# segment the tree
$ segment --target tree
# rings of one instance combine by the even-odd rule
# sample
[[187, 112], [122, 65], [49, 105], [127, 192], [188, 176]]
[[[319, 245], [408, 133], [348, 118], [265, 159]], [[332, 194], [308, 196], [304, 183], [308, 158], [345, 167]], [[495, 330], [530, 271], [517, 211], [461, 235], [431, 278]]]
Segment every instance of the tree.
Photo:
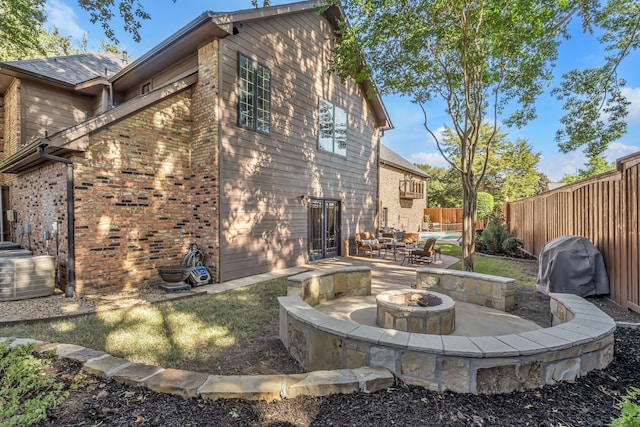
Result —
[[[640, 48], [640, 3], [636, 0], [609, 0], [593, 14], [594, 23], [600, 27], [601, 35], [597, 38], [609, 54], [605, 57], [602, 65], [581, 70], [574, 70], [564, 75], [561, 86], [553, 91], [559, 100], [564, 101], [563, 108], [565, 113], [561, 120], [564, 127], [556, 132], [556, 137], [560, 150], [565, 153], [584, 147], [584, 152], [589, 160], [597, 163], [610, 143], [621, 137], [626, 131], [626, 120], [628, 102], [622, 94], [621, 89], [626, 83], [617, 76], [618, 64], [632, 52]], [[590, 22], [585, 20], [586, 28], [591, 31]]]
[[561, 182], [570, 183], [589, 178], [590, 177], [604, 173], [615, 169], [615, 163], [611, 163], [607, 162], [603, 154], [599, 154], [588, 159], [584, 169], [579, 169], [575, 175], [566, 175], [562, 177]]
[[[14, 58], [32, 57], [33, 50], [40, 51], [44, 54], [44, 50], [39, 43], [38, 35], [42, 30], [42, 26], [46, 19], [45, 6], [46, 0], [0, 0], [0, 39], [3, 45], [2, 51], [6, 51], [6, 56]], [[140, 42], [141, 36], [139, 32], [143, 21], [150, 20], [151, 16], [144, 7], [141, 0], [77, 0], [79, 6], [90, 14], [90, 20], [92, 24], [99, 23], [109, 41], [114, 44], [108, 46], [117, 46], [119, 43], [112, 26], [113, 19], [117, 16], [122, 20], [124, 30], [131, 35], [134, 41]], [[251, 0], [251, 4], [255, 7], [259, 7], [259, 0]], [[263, 7], [270, 7], [270, 0], [263, 0]], [[174, 4], [177, 0], [171, 0]]]
[[[591, 24], [600, 22], [610, 13], [593, 0], [551, 0], [527, 1], [497, 0], [492, 2], [436, 0], [344, 0], [341, 5], [350, 22], [342, 21], [335, 42], [335, 53], [330, 70], [344, 79], [351, 77], [360, 83], [373, 76], [381, 93], [397, 93], [409, 97], [421, 107], [424, 113], [424, 128], [435, 139], [442, 155], [459, 174], [463, 189], [463, 228], [462, 249], [464, 270], [473, 270], [473, 259], [477, 192], [484, 178], [497, 130], [498, 117], [507, 125], [521, 126], [535, 117], [535, 101], [552, 77], [552, 70], [562, 38], [567, 36], [567, 27], [573, 18], [580, 17], [589, 29]], [[443, 100], [456, 137], [460, 155], [456, 160], [448, 156], [428, 119], [425, 104], [437, 97]], [[493, 132], [480, 144], [480, 126], [488, 121], [492, 124]], [[618, 4], [613, 10], [620, 11], [636, 0], [611, 0]], [[485, 160], [479, 171], [474, 166], [478, 153], [483, 153]], [[327, 0], [329, 6], [336, 1]], [[506, 116], [506, 106], [511, 113]]]
[[435, 167], [423, 164], [416, 165], [432, 177], [428, 182], [428, 207], [433, 208], [439, 207], [452, 208], [460, 206], [462, 202], [462, 188], [456, 173], [450, 168]]
[[[508, 139], [508, 134], [501, 132], [499, 128], [495, 133], [491, 125], [485, 123], [480, 127], [477, 153], [474, 164], [474, 172], [479, 175], [486, 166], [484, 177], [477, 190], [489, 193], [497, 200], [515, 200], [535, 194], [538, 187], [539, 174], [537, 169], [541, 156], [540, 152], [534, 152], [532, 147], [527, 140], [519, 138], [515, 143]], [[449, 158], [459, 161], [460, 152], [456, 134], [449, 128], [445, 126], [442, 139], [442, 148]], [[493, 149], [487, 150], [485, 145], [493, 134]]]
[[57, 27], [47, 30], [43, 27], [40, 27], [37, 34], [35, 35], [36, 41], [35, 47], [18, 50], [13, 49], [10, 44], [0, 44], [0, 61], [8, 61], [22, 59], [29, 59], [47, 56], [62, 56], [87, 52], [87, 44], [88, 42], [85, 36], [81, 41], [74, 41], [71, 36], [63, 36]]
[[493, 210], [495, 203], [494, 198], [491, 194], [484, 192], [477, 192], [477, 201], [476, 206], [478, 214], [478, 218], [484, 221], [488, 219], [490, 214]]
[[38, 35], [41, 31], [45, 16], [44, 6], [45, 0], [0, 0], [0, 42], [0, 56], [5, 57], [17, 58], [23, 56], [27, 52], [41, 50], [38, 41]]

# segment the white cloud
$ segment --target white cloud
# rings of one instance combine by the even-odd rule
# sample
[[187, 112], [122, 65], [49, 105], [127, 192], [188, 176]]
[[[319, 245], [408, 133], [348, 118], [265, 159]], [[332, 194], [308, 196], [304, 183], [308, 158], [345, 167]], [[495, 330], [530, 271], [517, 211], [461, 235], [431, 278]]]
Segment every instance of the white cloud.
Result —
[[608, 162], [612, 162], [620, 158], [633, 153], [640, 151], [640, 147], [636, 146], [626, 145], [622, 143], [617, 142], [610, 145], [605, 152], [605, 157]]
[[52, 27], [54, 26], [58, 27], [63, 35], [70, 36], [74, 39], [80, 41], [86, 32], [78, 23], [78, 16], [72, 8], [62, 0], [48, 0], [46, 3], [47, 23]]
[[[578, 151], [565, 154], [558, 154], [550, 156], [542, 156], [539, 166], [539, 170], [547, 175], [551, 181], [555, 182], [560, 180], [565, 175], [574, 175], [580, 169], [585, 167], [586, 157], [582, 151]], [[640, 151], [640, 147], [616, 142], [611, 144], [605, 152], [605, 157], [607, 161], [611, 163], [624, 156]]]
[[579, 168], [583, 168], [586, 158], [582, 151], [577, 151], [566, 154], [558, 154], [549, 156], [543, 155], [539, 164], [538, 170], [546, 175], [553, 182], [560, 181], [561, 178], [566, 175], [573, 175], [577, 172]]
[[627, 122], [630, 124], [640, 124], [640, 88], [634, 88], [624, 87], [622, 89], [622, 93], [631, 103], [628, 107], [628, 111]]
[[436, 167], [449, 167], [449, 165], [443, 157], [439, 152], [435, 153], [416, 152], [418, 153], [413, 153], [409, 156], [409, 160], [413, 163], [421, 164], [425, 164]]

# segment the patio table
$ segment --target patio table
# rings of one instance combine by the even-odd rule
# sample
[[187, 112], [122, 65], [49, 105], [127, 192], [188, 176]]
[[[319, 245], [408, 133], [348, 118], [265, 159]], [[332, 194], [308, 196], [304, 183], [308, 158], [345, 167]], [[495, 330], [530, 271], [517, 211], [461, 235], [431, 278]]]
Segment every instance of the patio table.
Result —
[[394, 241], [390, 242], [387, 242], [386, 245], [387, 249], [393, 248], [393, 253], [394, 261], [396, 261], [397, 249], [398, 248], [404, 248], [406, 245], [406, 243], [399, 241]]

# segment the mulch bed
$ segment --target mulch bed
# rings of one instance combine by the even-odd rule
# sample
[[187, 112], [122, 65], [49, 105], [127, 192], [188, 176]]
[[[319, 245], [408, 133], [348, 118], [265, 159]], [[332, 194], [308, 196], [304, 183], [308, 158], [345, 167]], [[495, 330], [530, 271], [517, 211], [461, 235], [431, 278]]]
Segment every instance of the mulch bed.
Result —
[[[206, 426], [219, 425], [258, 426], [369, 426], [376, 425], [501, 426], [545, 425], [580, 426], [606, 425], [619, 414], [615, 405], [630, 386], [640, 386], [640, 329], [620, 328], [615, 333], [615, 359], [608, 368], [602, 371], [594, 371], [572, 383], [560, 383], [537, 390], [499, 395], [478, 395], [432, 392], [419, 387], [400, 385], [396, 388], [369, 394], [336, 395], [319, 398], [302, 397], [271, 403], [232, 400], [204, 401], [195, 399], [185, 400], [179, 397], [121, 385], [114, 381], [85, 376], [80, 389], [71, 389], [69, 398], [60, 406], [48, 412], [48, 419], [38, 425], [45, 426], [90, 426], [94, 425], [123, 426]], [[68, 361], [55, 361], [55, 368], [69, 381], [78, 371], [81, 365]]]

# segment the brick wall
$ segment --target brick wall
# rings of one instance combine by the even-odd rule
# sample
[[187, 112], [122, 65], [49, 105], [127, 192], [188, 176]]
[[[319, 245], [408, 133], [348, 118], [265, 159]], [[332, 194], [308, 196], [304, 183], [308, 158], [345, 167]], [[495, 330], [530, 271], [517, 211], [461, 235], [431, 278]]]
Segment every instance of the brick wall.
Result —
[[192, 240], [206, 255], [205, 263], [215, 281], [219, 281], [218, 267], [219, 261], [219, 180], [218, 124], [219, 113], [218, 96], [218, 42], [214, 41], [198, 49], [199, 70], [198, 75], [198, 81], [193, 93], [192, 169], [190, 179], [190, 188], [192, 192], [192, 218], [194, 225]]
[[4, 150], [4, 137], [5, 119], [4, 98], [4, 96], [0, 96], [0, 158], [3, 158]]
[[[51, 163], [43, 167], [20, 176], [12, 175], [4, 175], [6, 184], [10, 186], [11, 206], [17, 213], [14, 241], [21, 242], [24, 248], [30, 247], [35, 254], [42, 254], [59, 255], [61, 259], [67, 259], [66, 201], [66, 166], [60, 163]], [[58, 246], [56, 251], [55, 235], [49, 242], [48, 251], [43, 235], [44, 230], [52, 231], [52, 225], [56, 221], [59, 226]], [[25, 229], [27, 225], [31, 225], [31, 239], [25, 234], [21, 239], [17, 229], [21, 226]]]
[[19, 80], [15, 79], [5, 93], [4, 100], [4, 149], [5, 157], [16, 152], [21, 141], [21, 115], [20, 102], [21, 102], [20, 89], [21, 85]]
[[86, 287], [103, 286], [127, 287], [148, 282], [158, 283], [159, 279], [155, 267], [161, 265], [180, 264], [187, 248], [191, 231], [189, 149], [191, 118], [191, 90], [186, 90], [90, 136], [90, 142], [84, 158], [74, 157], [75, 177], [76, 249], [76, 285], [79, 293]]
[[[425, 198], [419, 199], [400, 199], [399, 194], [399, 182], [404, 179], [405, 173], [397, 169], [384, 165], [380, 166], [380, 195], [381, 207], [387, 209], [388, 213], [387, 226], [410, 232], [418, 232], [423, 218], [426, 202]], [[382, 209], [380, 215], [382, 219]]]

